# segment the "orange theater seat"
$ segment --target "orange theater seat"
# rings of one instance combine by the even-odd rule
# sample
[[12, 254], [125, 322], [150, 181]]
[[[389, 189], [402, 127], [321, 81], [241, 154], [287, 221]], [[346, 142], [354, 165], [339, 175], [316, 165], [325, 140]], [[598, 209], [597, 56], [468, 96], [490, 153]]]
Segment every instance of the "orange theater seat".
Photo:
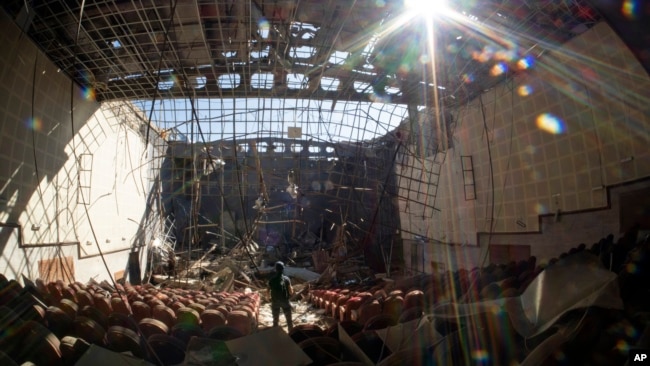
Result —
[[161, 321], [151, 318], [143, 318], [139, 323], [139, 327], [140, 331], [145, 338], [145, 339], [149, 339], [152, 335], [159, 334], [169, 334], [169, 328], [166, 324]]
[[187, 307], [183, 307], [177, 311], [177, 317], [176, 324], [190, 324], [198, 326], [200, 325], [200, 314], [195, 310], [191, 308]]
[[111, 300], [111, 306], [113, 310], [113, 312], [117, 312], [126, 315], [131, 315], [132, 311], [128, 301], [121, 297], [113, 297]]
[[361, 305], [356, 313], [356, 319], [354, 313], [352, 315], [352, 320], [356, 320], [357, 322], [361, 324], [365, 324], [370, 319], [382, 313], [382, 307], [378, 300], [373, 300], [365, 303]]
[[240, 331], [243, 335], [248, 335], [252, 333], [252, 322], [247, 312], [242, 310], [232, 310], [228, 315], [226, 319], [226, 323], [227, 325], [236, 329]]
[[222, 326], [226, 324], [226, 316], [221, 312], [215, 309], [206, 309], [201, 315], [201, 324], [203, 329], [206, 333], [218, 326]]
[[384, 300], [383, 305], [382, 313], [390, 315], [398, 319], [403, 310], [404, 306], [404, 299], [400, 296], [392, 295]]
[[104, 315], [108, 316], [112, 312], [112, 308], [111, 303], [109, 299], [100, 294], [95, 294], [93, 297], [94, 304], [97, 309], [101, 311]]
[[133, 301], [131, 308], [132, 308], [133, 316], [136, 321], [140, 321], [145, 318], [149, 318], [152, 316], [152, 312], [150, 307], [146, 303], [139, 301], [135, 301], [134, 303]]
[[413, 307], [423, 307], [425, 306], [424, 295], [423, 291], [419, 290], [413, 290], [409, 292], [408, 292], [404, 298], [404, 310], [407, 310]]
[[168, 307], [164, 305], [156, 305], [152, 310], [152, 314], [153, 318], [161, 321], [166, 324], [168, 328], [172, 328], [176, 323], [176, 316], [173, 310]]

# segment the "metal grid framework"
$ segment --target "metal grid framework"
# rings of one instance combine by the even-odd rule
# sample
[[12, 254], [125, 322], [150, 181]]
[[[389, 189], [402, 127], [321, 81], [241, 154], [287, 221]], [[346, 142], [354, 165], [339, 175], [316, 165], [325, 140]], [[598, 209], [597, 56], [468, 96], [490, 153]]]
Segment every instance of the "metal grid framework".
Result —
[[[147, 133], [161, 137], [161, 169], [168, 175], [161, 191], [166, 212], [176, 216], [176, 237], [182, 238], [188, 226], [213, 225], [227, 226], [237, 241], [256, 224], [275, 221], [320, 222], [320, 236], [330, 222], [347, 231], [328, 229], [337, 235], [355, 236], [360, 244], [379, 241], [381, 250], [394, 240], [400, 208], [429, 218], [436, 209], [437, 183], [446, 148], [448, 120], [440, 117], [521, 70], [536, 58], [599, 22], [601, 16], [583, 0], [549, 2], [488, 0], [451, 2], [449, 11], [431, 18], [409, 15], [402, 0], [211, 0], [112, 0], [81, 2], [74, 0], [4, 0], [2, 7], [59, 68], [99, 101], [130, 101], [143, 112], [149, 126]], [[294, 170], [305, 199], [288, 200], [292, 183], [287, 174]], [[269, 206], [282, 208], [262, 216], [250, 207], [258, 207], [258, 200]], [[305, 231], [265, 225], [265, 232], [280, 230], [293, 237]], [[221, 206], [218, 214], [203, 208]], [[178, 221], [182, 211], [186, 222]]]
[[109, 0], [88, 2], [53, 0], [37, 1], [7, 0], [2, 3], [9, 14], [61, 69], [81, 85], [94, 90], [98, 100], [179, 97], [265, 97], [368, 101], [372, 100], [431, 106], [438, 99], [448, 106], [458, 105], [502, 80], [505, 74], [494, 75], [494, 67], [514, 67], [518, 60], [530, 53], [538, 54], [548, 47], [554, 47], [586, 29], [601, 18], [584, 0], [549, 2], [523, 1], [450, 1], [451, 12], [434, 18], [433, 30], [426, 25], [426, 17], [408, 16], [402, 0], [377, 1], [373, 0], [340, 1], [336, 0], [248, 0], [182, 0], [160, 1]]

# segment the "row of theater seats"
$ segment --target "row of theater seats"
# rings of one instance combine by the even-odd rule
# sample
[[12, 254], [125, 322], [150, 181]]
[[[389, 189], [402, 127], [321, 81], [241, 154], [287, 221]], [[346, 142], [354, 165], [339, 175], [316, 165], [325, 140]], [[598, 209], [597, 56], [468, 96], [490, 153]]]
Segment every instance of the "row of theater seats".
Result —
[[310, 292], [309, 301], [318, 308], [325, 309], [328, 314], [341, 322], [348, 321], [354, 321], [367, 328], [377, 329], [419, 318], [423, 313], [425, 305], [425, 300], [423, 291], [415, 289], [407, 292], [397, 289], [388, 293], [382, 288], [373, 288], [356, 290], [345, 288], [331, 288], [329, 289], [315, 289]]
[[157, 289], [152, 286], [125, 286], [119, 285], [114, 289], [107, 284], [85, 284], [75, 283], [66, 285], [60, 281], [46, 284], [38, 280], [32, 285], [24, 287], [14, 280], [8, 280], [0, 274], [0, 329], [4, 330], [0, 335], [0, 357], [9, 360], [5, 365], [28, 362], [51, 365], [73, 365], [93, 343], [117, 352], [130, 352], [136, 357], [146, 359], [157, 364], [172, 365], [182, 362], [191, 337], [207, 337], [219, 340], [230, 340], [253, 333], [256, 329], [260, 303], [259, 293], [210, 293], [199, 291], [176, 289]]
[[[637, 347], [650, 348], [650, 240], [639, 242], [636, 230], [632, 229], [616, 240], [610, 235], [589, 247], [581, 244], [540, 265], [534, 256], [526, 260], [465, 270], [450, 271], [434, 276], [428, 275], [412, 279], [406, 285], [395, 283], [399, 289], [387, 293], [379, 285], [355, 288], [316, 288], [311, 290], [309, 300], [345, 325], [355, 341], [373, 361], [385, 365], [412, 364], [465, 364], [477, 362], [473, 357], [479, 354], [483, 355], [479, 363], [486, 365], [519, 364], [537, 347], [550, 347], [545, 342], [560, 329], [572, 329], [571, 338], [551, 351], [543, 364], [551, 364], [625, 365], [629, 349]], [[437, 346], [430, 345], [391, 355], [372, 331], [386, 326], [430, 312], [437, 304], [449, 301], [474, 302], [521, 295], [532, 281], [545, 269], [555, 265], [558, 261], [585, 251], [599, 259], [603, 266], [618, 274], [623, 309], [599, 308], [595, 307], [575, 309], [564, 314], [552, 328], [526, 340], [516, 332], [505, 313], [480, 315], [468, 322], [462, 319], [433, 319], [435, 329], [446, 338]], [[336, 361], [327, 355], [337, 354], [336, 342], [327, 339], [318, 350], [311, 350], [313, 359], [322, 359], [324, 364]], [[319, 343], [321, 335], [316, 332], [311, 342]], [[324, 355], [321, 349], [329, 349]], [[404, 289], [422, 289], [408, 291]]]

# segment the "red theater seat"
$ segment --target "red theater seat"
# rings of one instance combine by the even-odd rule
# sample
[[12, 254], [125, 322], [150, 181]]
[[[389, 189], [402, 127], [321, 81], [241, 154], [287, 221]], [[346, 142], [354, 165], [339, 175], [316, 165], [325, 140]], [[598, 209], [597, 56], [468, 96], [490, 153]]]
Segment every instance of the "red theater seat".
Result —
[[176, 323], [176, 316], [173, 310], [168, 307], [164, 305], [158, 305], [153, 308], [152, 313], [153, 318], [161, 321], [166, 324], [171, 329]]
[[136, 301], [132, 303], [131, 308], [133, 312], [133, 316], [136, 321], [140, 321], [145, 318], [149, 318], [152, 316], [152, 312], [150, 306], [145, 303], [140, 301]]
[[137, 333], [130, 329], [118, 326], [111, 326], [106, 333], [106, 343], [109, 349], [118, 352], [129, 352], [138, 358], [144, 358], [147, 353], [143, 343]]
[[164, 323], [158, 320], [151, 318], [143, 318], [139, 323], [139, 329], [143, 336], [147, 339], [156, 334], [169, 334], [169, 327]]
[[225, 325], [226, 323], [226, 316], [221, 312], [215, 309], [206, 309], [201, 315], [201, 324], [204, 331], [208, 332], [215, 327]]
[[226, 322], [227, 325], [234, 328], [239, 330], [242, 334], [247, 335], [252, 334], [252, 322], [247, 312], [240, 310], [233, 310], [227, 315]]

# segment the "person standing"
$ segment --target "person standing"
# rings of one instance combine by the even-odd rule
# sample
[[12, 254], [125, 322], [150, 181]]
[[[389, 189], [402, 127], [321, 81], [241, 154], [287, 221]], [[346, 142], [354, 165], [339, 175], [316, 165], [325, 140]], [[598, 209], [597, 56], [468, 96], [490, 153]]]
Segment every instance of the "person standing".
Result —
[[293, 289], [289, 277], [284, 274], [284, 263], [279, 261], [275, 265], [275, 273], [268, 283], [271, 296], [271, 307], [273, 319], [273, 326], [276, 327], [279, 325], [279, 318], [280, 310], [283, 311], [287, 323], [288, 331], [291, 331], [293, 327], [292, 320], [292, 308], [289, 300], [293, 293]]

